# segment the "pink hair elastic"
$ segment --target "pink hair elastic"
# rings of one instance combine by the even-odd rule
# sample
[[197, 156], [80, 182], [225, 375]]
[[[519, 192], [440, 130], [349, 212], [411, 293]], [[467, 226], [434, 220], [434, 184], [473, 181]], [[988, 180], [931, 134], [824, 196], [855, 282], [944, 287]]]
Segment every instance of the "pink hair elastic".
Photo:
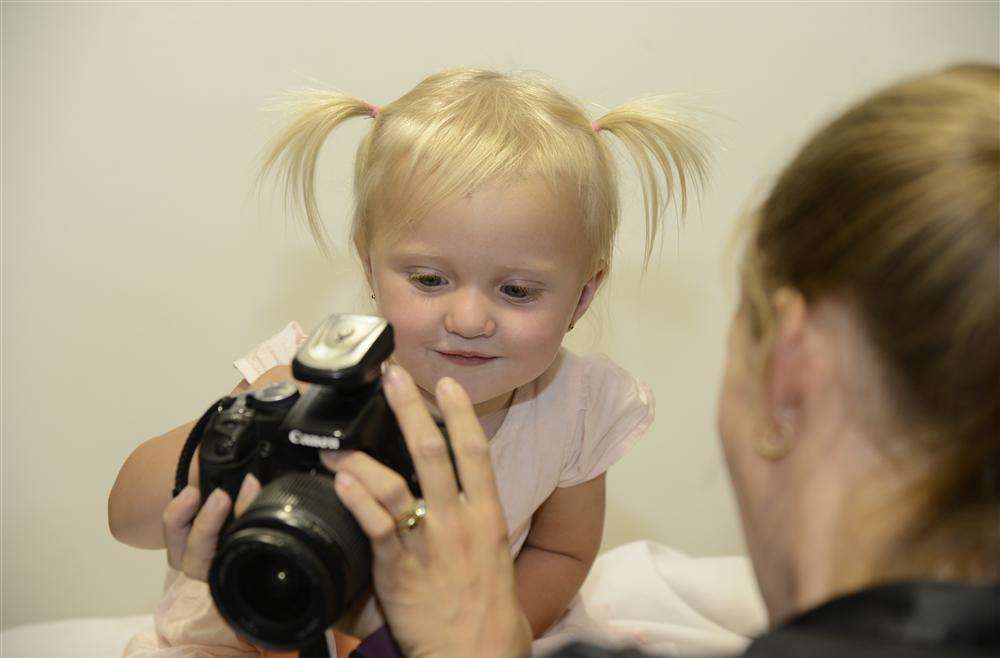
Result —
[[602, 128], [598, 122], [599, 121], [594, 121], [590, 124], [592, 129], [595, 133], [599, 133], [602, 129]]
[[369, 104], [370, 115], [373, 119], [377, 118], [381, 111], [381, 107], [373, 104]]

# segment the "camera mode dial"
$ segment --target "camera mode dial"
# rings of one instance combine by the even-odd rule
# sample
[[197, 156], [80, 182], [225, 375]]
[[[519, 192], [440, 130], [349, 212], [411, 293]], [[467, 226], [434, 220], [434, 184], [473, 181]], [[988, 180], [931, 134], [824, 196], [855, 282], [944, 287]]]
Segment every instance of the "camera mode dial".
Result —
[[248, 398], [247, 403], [254, 409], [260, 411], [274, 411], [292, 406], [299, 396], [298, 388], [290, 382], [277, 382], [252, 393]]

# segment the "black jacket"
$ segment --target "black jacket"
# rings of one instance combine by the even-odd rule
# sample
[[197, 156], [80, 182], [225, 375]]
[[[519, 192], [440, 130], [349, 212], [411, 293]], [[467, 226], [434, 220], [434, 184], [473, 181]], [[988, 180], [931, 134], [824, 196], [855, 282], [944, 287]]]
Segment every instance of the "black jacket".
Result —
[[[744, 658], [969, 658], [1000, 657], [1000, 586], [971, 586], [958, 584], [926, 582], [892, 584], [865, 590], [835, 599], [794, 618], [784, 625], [754, 640], [743, 655]], [[646, 655], [634, 650], [610, 651], [575, 643], [564, 648], [549, 658], [640, 658]]]

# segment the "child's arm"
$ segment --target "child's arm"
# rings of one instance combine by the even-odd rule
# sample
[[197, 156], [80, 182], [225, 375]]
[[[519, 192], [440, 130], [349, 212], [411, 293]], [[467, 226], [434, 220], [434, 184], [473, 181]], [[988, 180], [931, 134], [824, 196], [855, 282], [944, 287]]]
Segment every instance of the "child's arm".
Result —
[[534, 514], [531, 527], [524, 545], [515, 562], [516, 581], [519, 600], [537, 638], [561, 616], [583, 583], [598, 552], [602, 538], [605, 506], [605, 474], [575, 486], [556, 489]]
[[[135, 547], [152, 549], [164, 548], [161, 519], [163, 511], [171, 497], [176, 469], [181, 450], [196, 420], [176, 428], [165, 434], [145, 441], [132, 452], [121, 468], [108, 498], [108, 517], [110, 530], [115, 539]], [[274, 382], [292, 380], [290, 366], [277, 366], [263, 374], [254, 384], [255, 389]], [[196, 484], [198, 479], [196, 452], [189, 474], [189, 481]], [[250, 385], [244, 379], [230, 394], [236, 395], [250, 389]]]

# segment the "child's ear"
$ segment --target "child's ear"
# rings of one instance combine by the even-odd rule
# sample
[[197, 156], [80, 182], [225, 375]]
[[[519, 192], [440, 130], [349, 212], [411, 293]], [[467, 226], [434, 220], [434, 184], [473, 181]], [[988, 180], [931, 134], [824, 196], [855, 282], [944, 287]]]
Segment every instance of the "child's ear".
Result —
[[370, 290], [374, 293], [374, 281], [370, 253], [366, 245], [361, 244], [359, 240], [355, 239], [355, 248]]
[[606, 267], [601, 266], [584, 285], [572, 318], [571, 325], [576, 323], [586, 312], [603, 282], [607, 271]]
[[371, 259], [369, 253], [361, 253], [360, 256], [362, 267], [367, 281], [370, 288], [374, 289]]

